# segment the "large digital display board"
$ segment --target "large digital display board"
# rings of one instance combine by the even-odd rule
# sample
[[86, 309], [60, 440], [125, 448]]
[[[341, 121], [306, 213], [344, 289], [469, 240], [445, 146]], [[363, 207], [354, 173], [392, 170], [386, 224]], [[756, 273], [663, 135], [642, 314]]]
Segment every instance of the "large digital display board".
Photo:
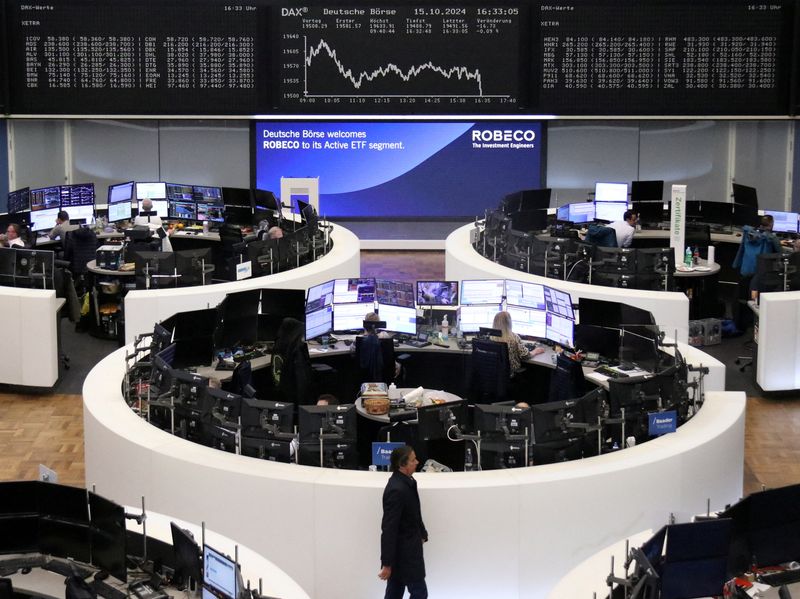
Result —
[[259, 122], [254, 125], [255, 185], [258, 189], [280, 190], [280, 177], [319, 177], [320, 213], [330, 217], [437, 217], [482, 215], [486, 207], [497, 203], [506, 194], [521, 190], [539, 188], [541, 183], [541, 159], [544, 148], [541, 123], [532, 121], [448, 122], [371, 121], [367, 122]]

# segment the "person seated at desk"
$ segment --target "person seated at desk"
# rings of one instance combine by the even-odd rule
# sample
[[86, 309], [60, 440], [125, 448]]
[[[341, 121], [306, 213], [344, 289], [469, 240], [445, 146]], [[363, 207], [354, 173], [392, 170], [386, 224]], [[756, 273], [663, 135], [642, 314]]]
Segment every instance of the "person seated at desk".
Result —
[[17, 247], [24, 248], [25, 244], [21, 236], [22, 234], [22, 227], [16, 223], [9, 223], [5, 235], [0, 236], [0, 246], [5, 247]]
[[512, 331], [512, 321], [510, 313], [506, 311], [501, 311], [496, 314], [494, 318], [492, 327], [501, 331], [501, 337], [491, 337], [491, 340], [505, 343], [508, 349], [510, 370], [512, 379], [518, 374], [524, 371], [522, 364], [522, 360], [539, 355], [545, 352], [544, 348], [538, 347], [531, 351], [523, 344], [519, 336]]
[[58, 212], [56, 219], [56, 225], [51, 230], [48, 235], [51, 240], [59, 239], [63, 240], [67, 232], [75, 230], [80, 227], [77, 225], [70, 224], [70, 219], [68, 213], [63, 210]]
[[273, 226], [268, 229], [267, 234], [267, 239], [278, 239], [283, 238], [284, 234], [283, 230], [278, 226]]
[[[373, 347], [373, 351], [363, 351], [361, 355], [361, 361], [360, 368], [370, 371], [377, 369], [379, 372], [382, 367], [371, 364], [371, 361], [382, 358], [379, 342], [377, 340], [391, 338], [391, 335], [385, 331], [378, 332], [374, 326], [367, 326], [364, 331], [363, 336], [371, 340], [375, 339]], [[370, 312], [364, 318], [365, 324], [369, 322], [380, 322], [380, 318], [378, 314], [374, 312]], [[395, 361], [395, 378], [399, 377], [401, 370], [401, 365]], [[364, 349], [369, 349], [370, 342], [368, 341]]]
[[607, 226], [615, 231], [617, 243], [617, 247], [626, 248], [630, 247], [633, 239], [638, 221], [638, 214], [632, 210], [627, 210], [623, 215], [623, 220], [612, 222]]
[[151, 199], [145, 199], [141, 201], [140, 211], [139, 209], [140, 214], [135, 217], [133, 223], [134, 226], [148, 226], [152, 229], [164, 226], [161, 217], [156, 214], [150, 215], [143, 215], [140, 213], [146, 213], [153, 212], [153, 204]]

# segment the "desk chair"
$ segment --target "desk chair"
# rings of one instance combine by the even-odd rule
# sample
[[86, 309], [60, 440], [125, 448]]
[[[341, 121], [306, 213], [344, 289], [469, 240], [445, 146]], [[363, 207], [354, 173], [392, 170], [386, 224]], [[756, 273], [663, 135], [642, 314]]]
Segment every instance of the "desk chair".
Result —
[[13, 599], [14, 595], [12, 580], [8, 578], [0, 578], [0, 599]]
[[551, 377], [548, 401], [562, 401], [581, 397], [587, 392], [585, 379], [581, 363], [568, 357], [563, 352], [558, 355], [556, 362], [556, 368]]
[[600, 225], [592, 224], [588, 228], [585, 238], [586, 241], [594, 245], [602, 247], [617, 247], [616, 232], [612, 228]]
[[507, 343], [475, 338], [472, 343], [471, 373], [470, 386], [470, 399], [476, 403], [488, 403], [505, 401], [508, 395], [510, 379], [510, 367]]
[[[388, 385], [396, 379], [396, 368], [395, 363], [398, 359], [395, 355], [393, 342], [392, 338], [380, 338], [374, 335], [362, 335], [355, 338], [355, 360], [360, 373], [360, 382], [383, 382]], [[407, 359], [408, 355], [403, 354], [402, 358]]]
[[666, 543], [660, 574], [661, 582], [661, 599], [679, 599], [683, 597], [695, 597], [710, 596], [718, 593], [728, 579], [727, 568], [731, 534], [731, 519], [720, 519], [707, 521], [672, 525], [667, 528]]
[[216, 272], [222, 273], [222, 279], [231, 281], [236, 280], [236, 266], [241, 260], [246, 248], [241, 231], [238, 227], [225, 223], [219, 228], [219, 233], [221, 244], [221, 253], [220, 262], [217, 266]]
[[63, 241], [64, 249], [64, 258], [72, 275], [76, 290], [80, 297], [87, 289], [86, 275], [88, 271], [87, 264], [96, 258], [96, 250], [99, 245], [97, 236], [93, 230], [86, 228], [79, 228], [66, 233]]

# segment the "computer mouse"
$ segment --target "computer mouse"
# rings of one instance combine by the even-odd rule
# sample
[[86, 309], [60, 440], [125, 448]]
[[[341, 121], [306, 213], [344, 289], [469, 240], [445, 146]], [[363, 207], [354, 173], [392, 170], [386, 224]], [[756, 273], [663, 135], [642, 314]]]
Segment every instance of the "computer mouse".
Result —
[[344, 343], [346, 346], [349, 346], [354, 342], [350, 339], [346, 339], [345, 338]]

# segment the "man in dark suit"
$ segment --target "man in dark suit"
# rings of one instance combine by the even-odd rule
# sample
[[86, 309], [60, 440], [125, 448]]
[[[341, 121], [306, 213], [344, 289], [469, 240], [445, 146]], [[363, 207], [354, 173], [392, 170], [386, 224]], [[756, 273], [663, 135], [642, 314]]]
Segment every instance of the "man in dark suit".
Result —
[[428, 595], [425, 580], [425, 570], [422, 544], [428, 540], [428, 535], [422, 519], [417, 484], [413, 478], [418, 462], [414, 450], [409, 445], [393, 449], [390, 460], [392, 475], [385, 488], [383, 496], [383, 511], [381, 542], [381, 570], [378, 578], [388, 581], [384, 599], [402, 599], [406, 587], [409, 591], [411, 599], [426, 599]]

